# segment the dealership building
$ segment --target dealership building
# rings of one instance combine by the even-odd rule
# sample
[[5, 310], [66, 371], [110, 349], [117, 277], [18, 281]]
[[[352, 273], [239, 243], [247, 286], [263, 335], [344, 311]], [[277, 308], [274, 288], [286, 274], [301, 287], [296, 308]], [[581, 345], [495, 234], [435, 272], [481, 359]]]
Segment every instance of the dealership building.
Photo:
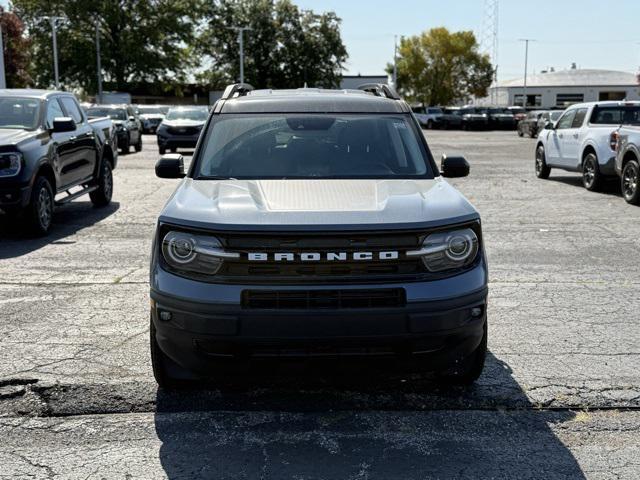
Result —
[[[637, 75], [632, 73], [607, 70], [570, 68], [562, 71], [549, 71], [527, 77], [526, 93], [527, 97], [527, 108], [562, 108], [575, 103], [612, 100], [640, 100], [640, 88]], [[490, 88], [489, 96], [478, 103], [491, 103], [501, 106], [522, 105], [524, 82], [522, 78], [514, 80], [500, 82], [495, 86]]]

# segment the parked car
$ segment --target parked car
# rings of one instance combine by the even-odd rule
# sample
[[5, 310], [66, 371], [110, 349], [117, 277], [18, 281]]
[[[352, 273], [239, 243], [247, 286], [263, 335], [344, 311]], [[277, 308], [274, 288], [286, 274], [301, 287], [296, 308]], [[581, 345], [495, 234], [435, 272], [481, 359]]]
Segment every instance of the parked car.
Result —
[[95, 206], [104, 206], [110, 203], [113, 189], [112, 171], [117, 165], [117, 150], [113, 148], [113, 125], [107, 117], [89, 121], [72, 94], [57, 91], [10, 89], [0, 91], [0, 209], [11, 215], [24, 217], [31, 231], [42, 236], [50, 230], [54, 212], [54, 206], [66, 203], [87, 193]]
[[516, 121], [514, 116], [507, 108], [497, 107], [489, 107], [481, 110], [482, 112], [487, 114], [488, 120], [488, 128], [493, 129], [515, 130], [516, 126]]
[[134, 108], [142, 123], [142, 129], [143, 133], [155, 133], [159, 125], [165, 117], [165, 114], [158, 105], [138, 105]]
[[484, 130], [488, 128], [488, 117], [486, 110], [474, 107], [463, 107], [460, 111], [462, 118], [462, 130]]
[[616, 151], [615, 170], [620, 179], [623, 197], [627, 203], [638, 205], [640, 204], [640, 109], [634, 111], [628, 112], [623, 125], [612, 134], [611, 144], [615, 146]]
[[460, 108], [456, 107], [446, 107], [441, 111], [443, 111], [442, 118], [442, 128], [447, 129], [457, 129], [462, 128], [463, 122], [462, 114]]
[[208, 108], [199, 106], [191, 106], [187, 107], [174, 107], [169, 110], [165, 118], [159, 126], [156, 132], [158, 145], [160, 154], [164, 154], [168, 149], [175, 153], [178, 148], [194, 148], [196, 145], [203, 127], [208, 117]]
[[527, 135], [531, 138], [535, 138], [548, 122], [555, 123], [563, 112], [560, 110], [554, 110], [550, 111], [542, 110], [536, 110], [528, 113], [526, 118], [518, 123], [517, 130], [519, 136], [521, 137]]
[[558, 168], [569, 171], [581, 172], [583, 186], [589, 190], [598, 190], [606, 177], [615, 176], [615, 145], [611, 141], [611, 135], [622, 124], [634, 124], [640, 112], [640, 102], [627, 102], [606, 101], [577, 104], [566, 109], [555, 125], [549, 124], [539, 133], [536, 148], [535, 172], [539, 178], [548, 178], [552, 168]]
[[524, 108], [519, 106], [509, 106], [511, 107], [507, 107], [508, 112], [509, 112], [513, 115], [516, 122], [516, 126], [521, 120], [524, 120], [527, 116], [528, 111]]
[[441, 128], [442, 124], [442, 117], [443, 113], [441, 108], [437, 107], [427, 107], [420, 106], [412, 108], [412, 109], [421, 127], [430, 129], [437, 128]]
[[469, 165], [463, 157], [443, 157], [439, 170], [409, 106], [389, 86], [366, 84], [361, 92], [313, 89], [253, 91], [251, 85], [229, 85], [216, 105], [195, 151], [188, 175], [181, 154], [165, 154], [156, 165], [157, 176], [183, 179], [159, 216], [151, 258], [150, 289], [151, 301], [150, 346], [154, 376], [162, 388], [230, 371], [245, 363], [268, 362], [281, 357], [299, 361], [306, 359], [339, 359], [343, 367], [349, 358], [370, 361], [404, 362], [408, 368], [432, 372], [442, 381], [469, 385], [482, 373], [487, 346], [487, 267], [479, 214], [465, 198], [442, 178], [468, 175]]
[[123, 154], [129, 154], [131, 145], [133, 145], [136, 152], [140, 152], [143, 146], [142, 131], [142, 122], [131, 105], [97, 105], [87, 109], [87, 115], [91, 118], [105, 117], [106, 116], [111, 118], [116, 128], [118, 147]]

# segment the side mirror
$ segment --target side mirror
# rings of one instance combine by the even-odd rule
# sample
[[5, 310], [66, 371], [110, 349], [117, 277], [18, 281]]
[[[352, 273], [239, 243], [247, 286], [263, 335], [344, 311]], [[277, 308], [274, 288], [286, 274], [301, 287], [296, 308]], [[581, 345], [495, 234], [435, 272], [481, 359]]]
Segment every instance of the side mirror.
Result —
[[68, 117], [56, 117], [53, 121], [52, 131], [55, 133], [58, 133], [74, 131], [76, 130], [76, 126], [75, 122], [72, 118]]
[[459, 177], [465, 177], [469, 175], [470, 170], [470, 166], [466, 159], [462, 156], [453, 156], [449, 157], [443, 154], [441, 160], [441, 172], [444, 177], [452, 178]]
[[543, 128], [550, 130], [555, 130], [555, 126], [554, 122], [550, 121], [548, 121], [545, 125], [545, 127]]
[[135, 121], [135, 116], [129, 116], [128, 119], [130, 121]]
[[185, 177], [183, 156], [179, 154], [168, 154], [161, 157], [155, 165], [155, 172], [157, 177], [162, 178], [168, 178], [172, 179]]

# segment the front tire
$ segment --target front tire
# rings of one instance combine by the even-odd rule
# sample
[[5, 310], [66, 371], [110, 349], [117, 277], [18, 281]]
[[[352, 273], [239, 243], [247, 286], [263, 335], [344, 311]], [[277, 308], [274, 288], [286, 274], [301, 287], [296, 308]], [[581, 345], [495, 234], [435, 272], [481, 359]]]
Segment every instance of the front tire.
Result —
[[546, 161], [546, 157], [544, 147], [541, 145], [539, 145], [536, 150], [535, 163], [535, 171], [537, 178], [543, 179], [547, 179], [549, 177], [551, 169], [547, 166]]
[[90, 193], [90, 199], [95, 206], [100, 207], [106, 206], [111, 202], [113, 190], [113, 184], [112, 169], [110, 164], [107, 160], [103, 160], [99, 177], [97, 180], [98, 188]]
[[602, 175], [599, 170], [598, 161], [596, 155], [593, 153], [588, 153], [584, 160], [582, 171], [582, 181], [585, 188], [590, 191], [598, 191], [600, 188], [603, 180]]
[[640, 203], [640, 164], [635, 160], [630, 160], [625, 165], [622, 171], [621, 182], [622, 193], [625, 200], [628, 204], [639, 205]]
[[121, 152], [123, 155], [131, 153], [130, 152], [131, 140], [129, 135], [128, 135], [125, 143], [121, 149]]
[[164, 155], [166, 152], [166, 148], [164, 147], [159, 147], [159, 153], [160, 155]]
[[141, 152], [143, 147], [142, 138], [142, 134], [139, 134], [138, 142], [135, 144], [134, 148], [136, 152]]
[[31, 193], [31, 197], [30, 202], [26, 210], [26, 220], [30, 231], [37, 236], [44, 236], [49, 232], [52, 222], [54, 206], [54, 195], [52, 186], [48, 179], [44, 176], [40, 176], [35, 180], [33, 189]]
[[158, 344], [156, 337], [156, 330], [151, 314], [150, 319], [150, 349], [152, 368], [154, 377], [159, 387], [168, 390], [187, 388], [196, 384], [196, 377], [183, 369], [167, 356], [161, 349]]

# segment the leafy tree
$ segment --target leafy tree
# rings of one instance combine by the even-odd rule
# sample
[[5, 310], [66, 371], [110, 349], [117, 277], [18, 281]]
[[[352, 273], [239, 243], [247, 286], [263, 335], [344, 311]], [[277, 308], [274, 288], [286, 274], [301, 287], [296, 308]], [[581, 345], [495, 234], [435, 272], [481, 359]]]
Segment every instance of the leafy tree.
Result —
[[12, 12], [6, 12], [0, 5], [0, 26], [2, 31], [4, 51], [5, 75], [6, 83], [8, 88], [18, 88], [28, 86], [32, 81], [28, 71], [29, 58], [28, 57], [29, 41], [24, 35], [24, 25], [17, 15]]
[[332, 12], [318, 14], [308, 10], [301, 10], [289, 0], [215, 0], [206, 6], [204, 17], [206, 25], [198, 42], [198, 53], [208, 59], [206, 63], [208, 68], [199, 75], [200, 80], [218, 88], [239, 78], [239, 59], [238, 32], [231, 27], [248, 27], [252, 29], [244, 32], [244, 65], [245, 81], [262, 88], [296, 88], [305, 85], [311, 86], [334, 87], [340, 84], [342, 69], [348, 55], [340, 35], [340, 19]]
[[[488, 56], [479, 53], [478, 44], [472, 31], [449, 32], [444, 26], [424, 32], [420, 35], [402, 39], [397, 60], [397, 70], [398, 90], [407, 100], [428, 105], [445, 105], [472, 96], [485, 97], [492, 82], [494, 71]], [[390, 72], [393, 66], [387, 66]]]
[[33, 75], [37, 84], [44, 87], [53, 85], [52, 35], [50, 23], [41, 17], [49, 15], [64, 16], [65, 20], [58, 23], [57, 35], [59, 56], [59, 72], [62, 85], [81, 87], [94, 93], [97, 89], [95, 34], [95, 21], [99, 25], [101, 49], [101, 57], [104, 79], [119, 90], [125, 90], [132, 83], [180, 81], [184, 79], [193, 62], [188, 45], [192, 44], [201, 0], [48, 0], [14, 0], [15, 11], [24, 19], [32, 40], [31, 54]]

